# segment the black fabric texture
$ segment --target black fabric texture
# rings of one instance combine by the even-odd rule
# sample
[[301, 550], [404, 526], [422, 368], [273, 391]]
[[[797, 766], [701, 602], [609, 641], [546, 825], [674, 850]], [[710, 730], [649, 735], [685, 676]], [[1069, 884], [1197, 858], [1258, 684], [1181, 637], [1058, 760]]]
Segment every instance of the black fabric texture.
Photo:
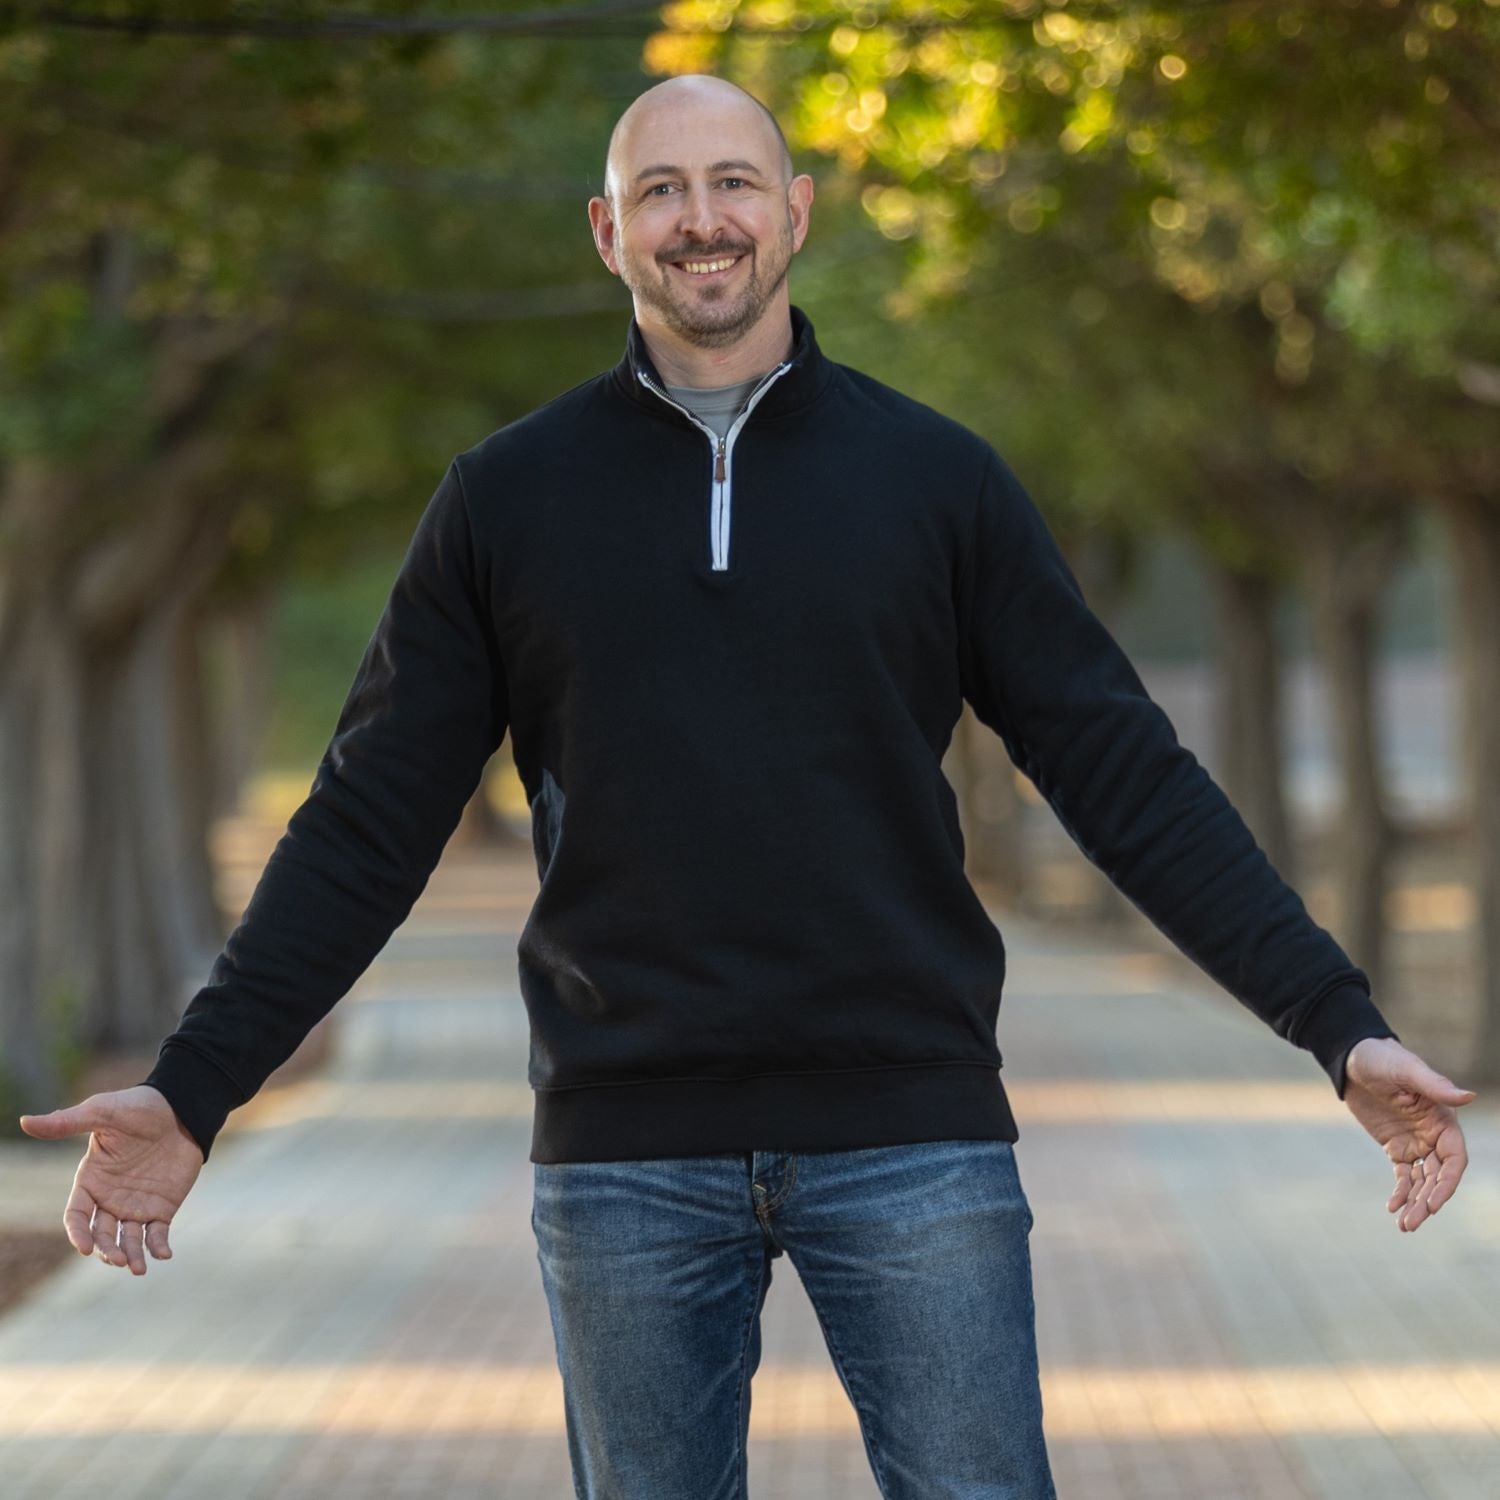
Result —
[[1280, 876], [1094, 614], [1032, 499], [996, 449], [966, 427], [822, 352], [806, 314], [794, 306], [791, 361], [758, 395], [733, 445], [722, 487], [708, 435], [650, 388], [663, 385], [633, 319], [620, 362], [454, 456], [421, 517], [306, 798], [290, 819], [241, 918], [149, 1075], [203, 1149], [365, 971], [414, 904], [506, 732], [532, 809], [539, 890], [518, 943], [518, 982], [529, 1020], [534, 1162], [609, 1160], [765, 1149], [824, 1150], [956, 1138], [1017, 1140], [996, 1032], [1007, 963], [1002, 935], [967, 879], [956, 796], [939, 765], [967, 700], [1087, 856], [1206, 973], [1288, 1042], [1312, 1053], [1342, 1099], [1347, 1051], [1364, 1036], [1394, 1036], [1371, 998], [1368, 979]]

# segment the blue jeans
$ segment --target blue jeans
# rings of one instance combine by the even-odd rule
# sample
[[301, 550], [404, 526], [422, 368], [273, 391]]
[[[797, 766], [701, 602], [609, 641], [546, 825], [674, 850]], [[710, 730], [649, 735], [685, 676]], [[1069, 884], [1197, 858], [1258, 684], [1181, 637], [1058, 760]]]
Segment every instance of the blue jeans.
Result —
[[1032, 1216], [1009, 1141], [948, 1141], [802, 1154], [766, 1151], [613, 1162], [535, 1164], [532, 1221], [563, 1381], [569, 1454], [579, 1500], [745, 1500], [751, 1378], [761, 1359], [760, 1315], [776, 1258], [788, 1254], [816, 1311], [836, 1371], [857, 1414], [872, 1471], [884, 1500], [1056, 1500], [1043, 1433], [1029, 1245]]

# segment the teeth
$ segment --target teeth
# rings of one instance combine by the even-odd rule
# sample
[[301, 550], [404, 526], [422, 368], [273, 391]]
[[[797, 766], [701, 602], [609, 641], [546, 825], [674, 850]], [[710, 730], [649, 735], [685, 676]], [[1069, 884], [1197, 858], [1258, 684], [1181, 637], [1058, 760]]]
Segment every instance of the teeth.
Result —
[[684, 269], [693, 274], [703, 274], [725, 269], [734, 264], [738, 257], [731, 258], [710, 262], [686, 262], [682, 263]]

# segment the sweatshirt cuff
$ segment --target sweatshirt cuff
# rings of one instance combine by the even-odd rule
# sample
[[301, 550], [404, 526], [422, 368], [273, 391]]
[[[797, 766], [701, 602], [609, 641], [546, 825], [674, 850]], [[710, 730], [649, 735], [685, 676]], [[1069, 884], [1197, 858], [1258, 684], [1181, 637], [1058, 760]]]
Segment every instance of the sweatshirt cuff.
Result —
[[196, 1051], [181, 1044], [169, 1042], [163, 1044], [154, 1068], [142, 1082], [156, 1088], [168, 1101], [182, 1125], [198, 1144], [206, 1163], [213, 1143], [232, 1109], [246, 1102], [247, 1097], [236, 1082], [221, 1068]]
[[1364, 986], [1354, 981], [1336, 987], [1321, 999], [1301, 1027], [1295, 1045], [1311, 1052], [1329, 1075], [1339, 1099], [1344, 1100], [1347, 1083], [1346, 1069], [1348, 1053], [1358, 1042], [1368, 1038], [1388, 1037], [1400, 1041], [1399, 1036], [1388, 1024]]

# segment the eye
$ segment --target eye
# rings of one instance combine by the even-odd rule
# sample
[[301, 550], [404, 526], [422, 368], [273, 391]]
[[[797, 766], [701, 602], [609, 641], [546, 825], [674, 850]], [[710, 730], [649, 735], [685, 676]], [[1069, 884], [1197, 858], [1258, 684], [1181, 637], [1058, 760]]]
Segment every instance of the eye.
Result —
[[672, 184], [666, 183], [657, 183], [647, 190], [647, 197], [656, 193], [658, 189], [665, 188], [670, 188]]
[[747, 180], [739, 178], [726, 178], [721, 180], [722, 182], [727, 184], [732, 183], [740, 183], [742, 184]]

